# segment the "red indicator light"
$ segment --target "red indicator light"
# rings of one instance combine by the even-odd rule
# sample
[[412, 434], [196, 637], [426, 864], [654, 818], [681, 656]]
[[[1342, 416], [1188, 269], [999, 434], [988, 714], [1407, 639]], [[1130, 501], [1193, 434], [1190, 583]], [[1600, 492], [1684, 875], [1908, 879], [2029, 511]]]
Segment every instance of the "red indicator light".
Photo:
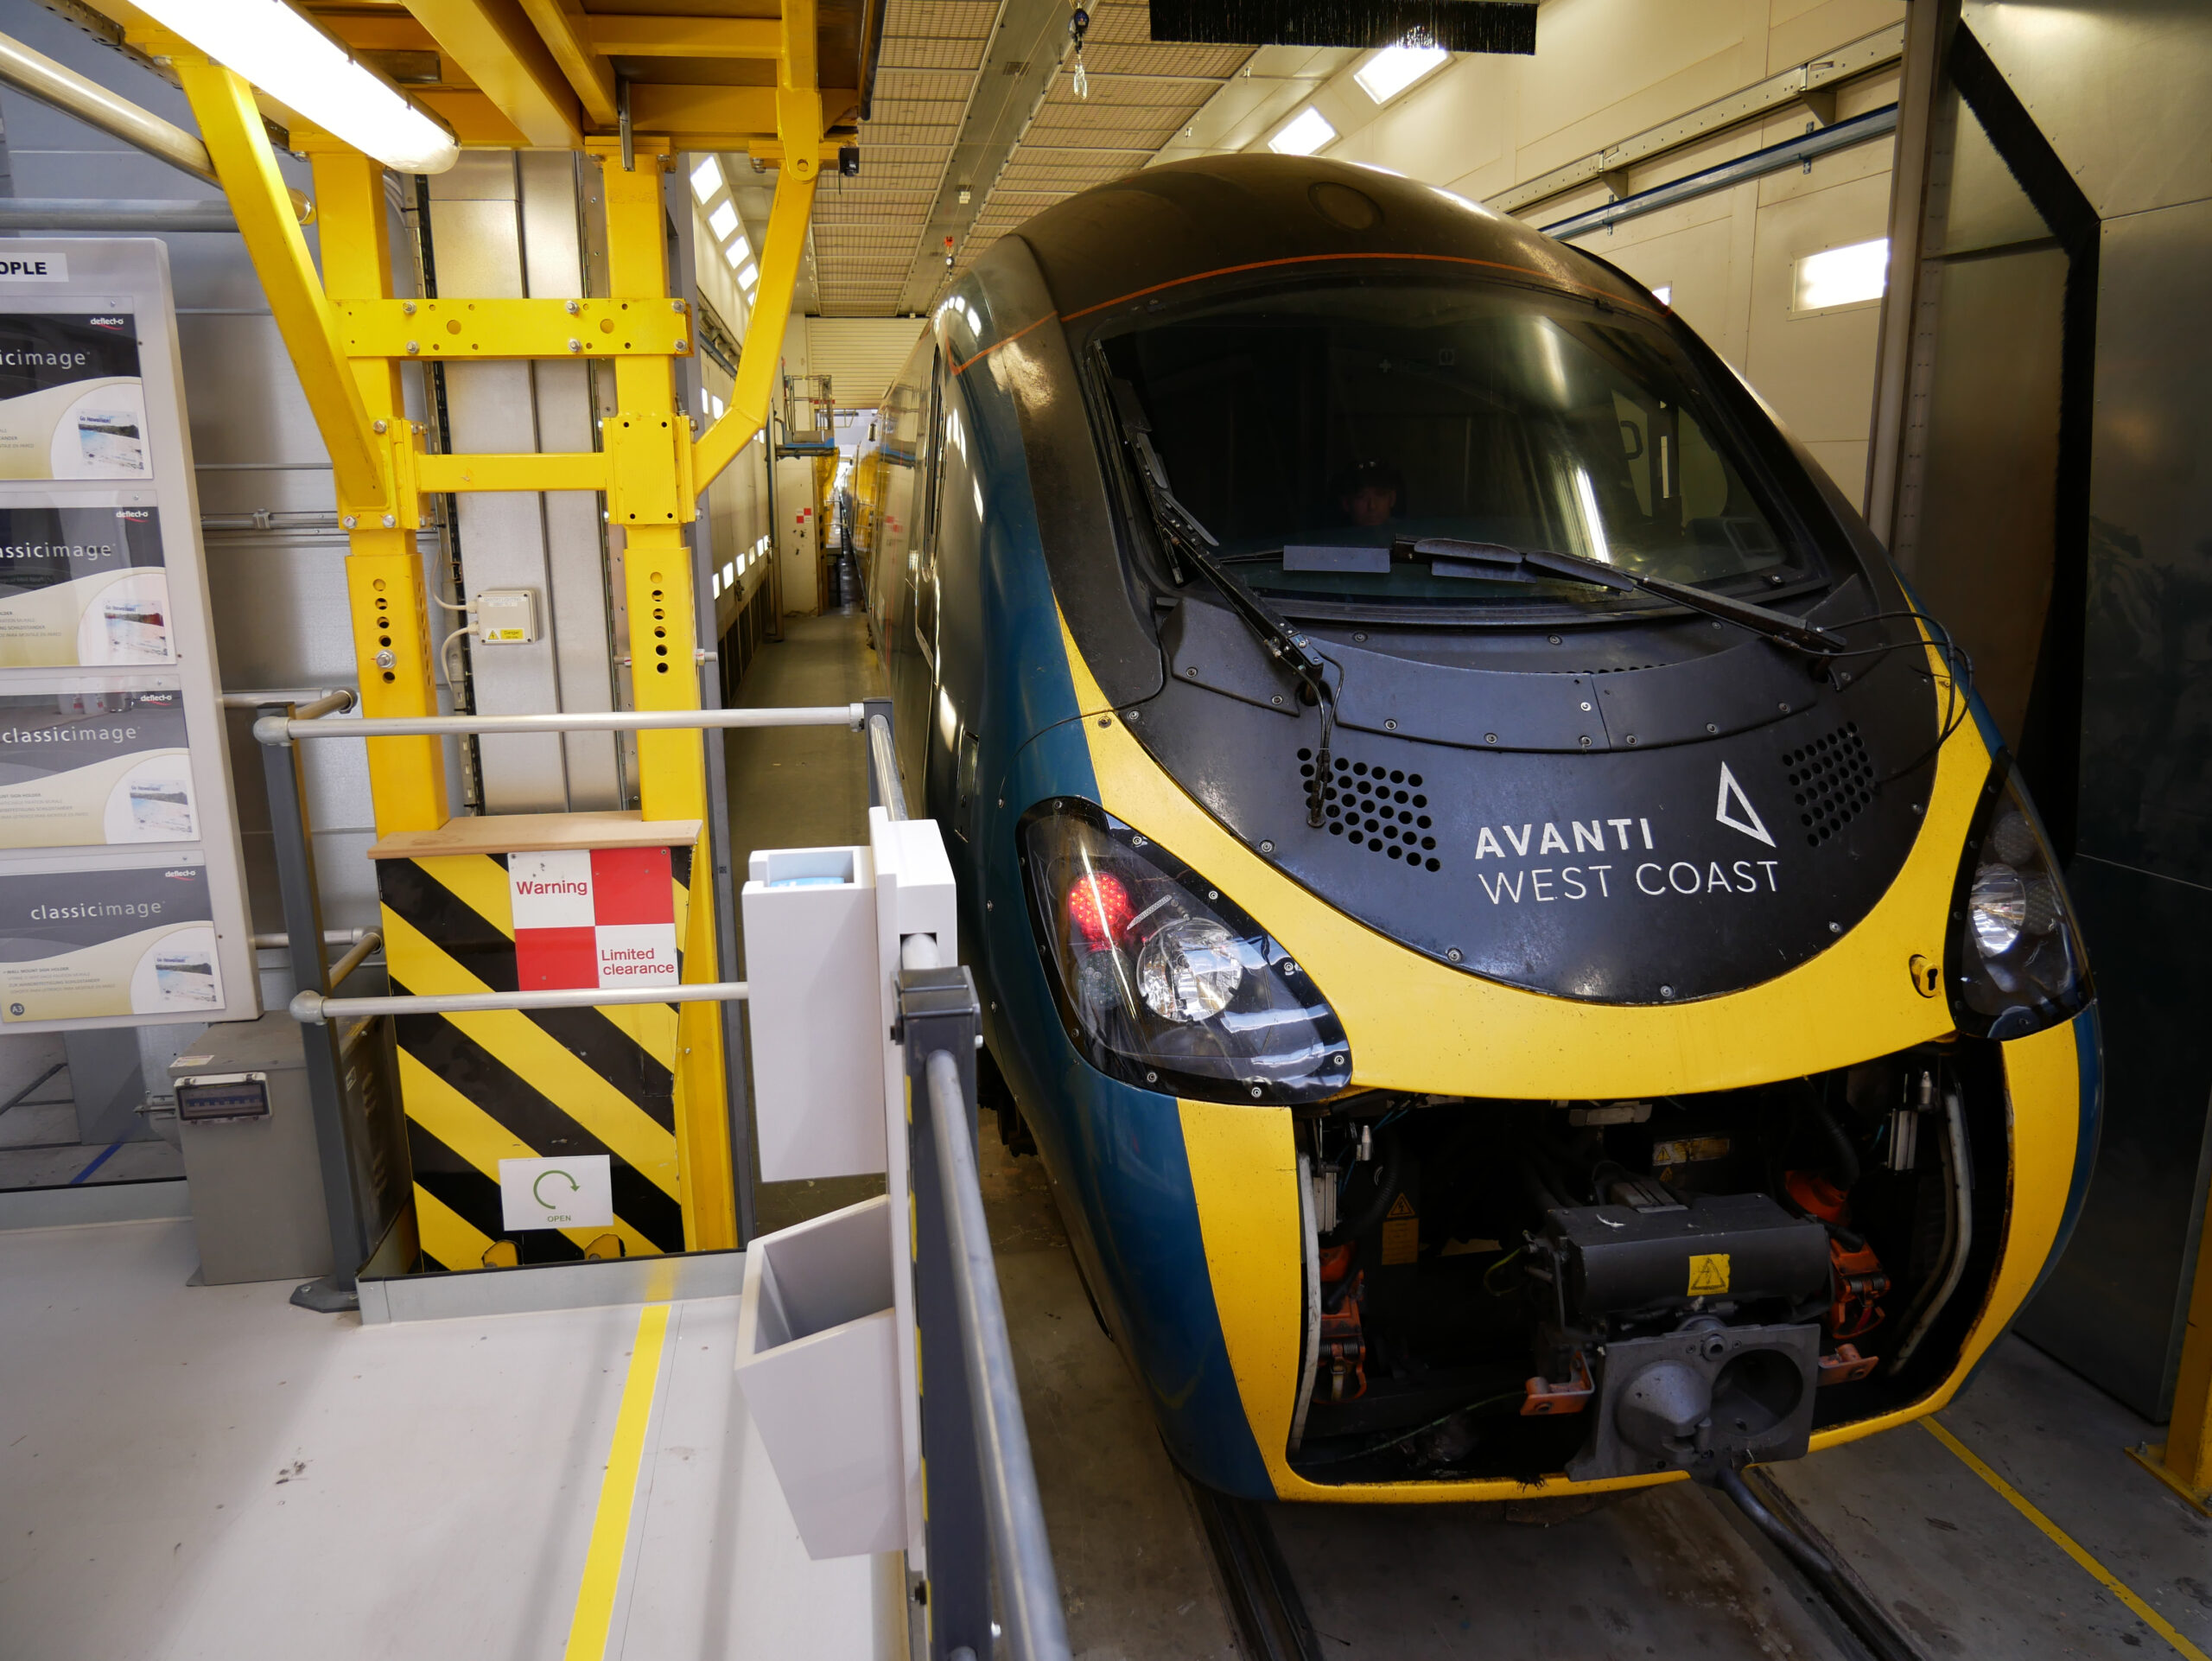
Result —
[[1093, 948], [1103, 948], [1128, 926], [1134, 911], [1126, 887], [1119, 878], [1110, 874], [1090, 874], [1079, 878], [1069, 889], [1066, 898], [1067, 913]]

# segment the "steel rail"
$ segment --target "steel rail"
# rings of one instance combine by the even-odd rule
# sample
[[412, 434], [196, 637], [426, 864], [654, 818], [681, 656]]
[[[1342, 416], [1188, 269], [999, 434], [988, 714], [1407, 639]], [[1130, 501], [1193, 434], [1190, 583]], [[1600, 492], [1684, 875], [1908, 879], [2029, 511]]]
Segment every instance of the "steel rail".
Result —
[[1608, 205], [1540, 226], [1543, 234], [1560, 240], [1583, 235], [1777, 172], [1895, 132], [1899, 120], [1898, 106], [1893, 104], [1623, 198]]
[[866, 716], [862, 704], [656, 711], [620, 711], [506, 716], [315, 718], [303, 710], [296, 717], [264, 716], [254, 722], [253, 735], [264, 745], [283, 745], [299, 738], [370, 738], [423, 735], [445, 736], [582, 732], [747, 729], [833, 726], [861, 730]]
[[1071, 1653], [993, 1257], [958, 1060], [950, 1051], [938, 1049], [926, 1060], [932, 1134], [944, 1192], [952, 1272], [992, 1554], [999, 1568], [1001, 1601], [1010, 1650], [1016, 1661], [1068, 1661]]
[[341, 958], [329, 968], [327, 986], [334, 991], [374, 951], [383, 945], [383, 939], [379, 930], [369, 929], [362, 933]]
[[870, 716], [868, 723], [871, 764], [877, 776], [877, 787], [887, 817], [895, 822], [909, 818], [897, 767], [890, 724], [880, 716]]
[[334, 997], [308, 990], [296, 994], [287, 1008], [295, 1021], [309, 1025], [332, 1020], [391, 1015], [451, 1014], [607, 1007], [619, 1005], [741, 1001], [750, 996], [747, 982], [694, 982], [652, 987], [586, 988], [473, 994], [402, 995], [362, 997]]
[[0, 231], [37, 232], [150, 233], [235, 232], [238, 227], [229, 205], [223, 200], [16, 198], [0, 202]]

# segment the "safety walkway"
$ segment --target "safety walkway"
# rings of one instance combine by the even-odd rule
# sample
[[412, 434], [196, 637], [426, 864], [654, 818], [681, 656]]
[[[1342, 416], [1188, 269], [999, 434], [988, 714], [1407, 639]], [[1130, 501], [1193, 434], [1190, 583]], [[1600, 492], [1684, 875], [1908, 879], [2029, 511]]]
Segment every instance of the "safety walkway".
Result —
[[0, 1652], [10, 1661], [382, 1661], [392, 1656], [552, 1658], [584, 1661], [866, 1658], [877, 1653], [874, 1623], [901, 1619], [901, 1588], [876, 1582], [874, 1560], [809, 1561], [732, 1379], [735, 1297], [669, 1303], [656, 1354], [638, 1355], [639, 1305], [371, 1327], [290, 1307], [288, 1283], [188, 1287], [197, 1262], [190, 1222], [182, 1219], [0, 1233], [0, 1482], [11, 1525], [0, 1531]]

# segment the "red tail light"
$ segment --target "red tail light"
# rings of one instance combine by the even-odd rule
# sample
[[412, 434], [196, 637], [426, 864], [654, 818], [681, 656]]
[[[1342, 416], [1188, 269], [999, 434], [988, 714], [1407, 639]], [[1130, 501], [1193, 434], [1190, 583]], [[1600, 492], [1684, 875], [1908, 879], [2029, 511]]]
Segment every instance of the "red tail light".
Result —
[[1126, 886], [1119, 877], [1109, 873], [1093, 873], [1078, 877], [1067, 891], [1065, 902], [1068, 914], [1094, 949], [1109, 945], [1131, 920], [1133, 908]]

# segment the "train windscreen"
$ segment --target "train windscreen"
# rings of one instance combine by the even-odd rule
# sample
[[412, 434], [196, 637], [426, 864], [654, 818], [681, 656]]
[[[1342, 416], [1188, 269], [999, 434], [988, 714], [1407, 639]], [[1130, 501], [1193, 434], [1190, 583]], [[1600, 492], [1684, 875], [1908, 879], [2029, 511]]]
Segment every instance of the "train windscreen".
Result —
[[1597, 610], [1642, 608], [1648, 601], [1578, 583], [1470, 575], [1467, 561], [1424, 558], [1411, 544], [1428, 538], [1564, 551], [1644, 574], [1754, 595], [1821, 576], [1818, 554], [1789, 532], [1747, 484], [1714, 398], [1696, 366], [1657, 322], [1573, 298], [1496, 283], [1455, 286], [1378, 279], [1287, 287], [1159, 312], [1102, 343], [1106, 371], [1134, 390], [1176, 498], [1218, 543], [1221, 559], [1251, 587], [1279, 596], [1427, 608], [1543, 605]]

